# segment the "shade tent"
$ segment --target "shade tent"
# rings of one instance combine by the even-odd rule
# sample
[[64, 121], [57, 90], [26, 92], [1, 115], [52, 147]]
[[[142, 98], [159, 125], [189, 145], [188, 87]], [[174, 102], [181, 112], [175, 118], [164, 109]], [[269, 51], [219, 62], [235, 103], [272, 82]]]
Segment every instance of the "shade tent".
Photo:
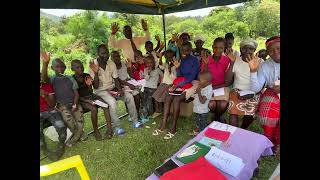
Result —
[[162, 15], [163, 20], [163, 24], [164, 38], [165, 36], [165, 14], [178, 12], [198, 9], [211, 7], [216, 6], [221, 6], [228, 5], [245, 2], [248, 2], [248, 0], [40, 0], [40, 8], [45, 9], [72, 9], [95, 10], [115, 12], [134, 14]]
[[142, 14], [159, 15], [178, 12], [198, 9], [216, 6], [221, 6], [239, 3], [246, 2], [249, 0], [40, 0], [40, 8], [47, 9], [73, 9], [96, 10], [125, 13], [136, 14]]

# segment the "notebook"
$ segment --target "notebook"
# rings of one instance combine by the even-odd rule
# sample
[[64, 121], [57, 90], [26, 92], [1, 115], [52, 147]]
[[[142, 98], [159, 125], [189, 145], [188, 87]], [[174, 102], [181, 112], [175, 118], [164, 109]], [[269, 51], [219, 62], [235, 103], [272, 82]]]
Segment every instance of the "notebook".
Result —
[[207, 154], [210, 150], [210, 147], [204, 145], [198, 142], [196, 142], [194, 143], [185, 149], [179, 154], [176, 157], [176, 159], [185, 164], [186, 164], [193, 161], [197, 159], [201, 156], [203, 156]]
[[209, 138], [210, 138], [224, 142], [227, 141], [230, 136], [231, 133], [227, 131], [223, 131], [215, 129], [209, 128], [205, 131], [204, 135]]
[[211, 148], [213, 146], [218, 147], [216, 148], [220, 148], [220, 147], [222, 143], [222, 141], [220, 141], [206, 137], [202, 137], [202, 139], [198, 142], [200, 143], [207, 146]]
[[165, 173], [169, 171], [178, 167], [180, 167], [172, 160], [170, 159], [164, 163], [160, 166], [155, 169], [154, 174], [158, 176], [159, 177], [163, 175]]

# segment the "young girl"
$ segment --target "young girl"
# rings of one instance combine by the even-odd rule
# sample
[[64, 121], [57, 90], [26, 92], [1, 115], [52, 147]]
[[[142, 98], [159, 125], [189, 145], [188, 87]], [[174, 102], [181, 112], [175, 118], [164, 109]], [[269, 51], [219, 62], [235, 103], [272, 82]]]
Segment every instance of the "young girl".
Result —
[[135, 54], [135, 62], [131, 62], [133, 61], [129, 59], [127, 61], [128, 74], [130, 75], [130, 77], [136, 80], [140, 80], [145, 78], [143, 77], [145, 65], [143, 56], [141, 51], [137, 50], [137, 52]]
[[156, 91], [159, 80], [159, 78], [163, 76], [163, 75], [162, 71], [158, 68], [155, 67], [155, 62], [152, 56], [149, 56], [145, 57], [146, 68], [144, 70], [144, 77], [146, 81], [144, 88], [143, 103], [142, 121], [145, 122], [146, 122], [149, 120], [149, 116], [152, 115], [153, 111], [153, 105], [152, 96], [155, 91]]
[[157, 89], [152, 96], [157, 102], [164, 103], [165, 98], [169, 91], [169, 89], [172, 85], [174, 80], [176, 77], [176, 69], [173, 63], [173, 58], [175, 54], [175, 52], [171, 50], [167, 50], [165, 53], [166, 63], [163, 64], [162, 61], [162, 56], [160, 59], [159, 64], [159, 68], [162, 70], [164, 70], [164, 75], [161, 83], [158, 87]]

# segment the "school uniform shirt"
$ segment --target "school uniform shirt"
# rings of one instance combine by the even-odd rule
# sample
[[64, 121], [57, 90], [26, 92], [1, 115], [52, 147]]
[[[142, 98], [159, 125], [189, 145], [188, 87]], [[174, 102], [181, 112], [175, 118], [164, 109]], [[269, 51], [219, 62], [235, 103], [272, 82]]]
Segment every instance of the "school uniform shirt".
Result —
[[208, 59], [208, 71], [211, 73], [212, 77], [212, 84], [213, 86], [217, 86], [223, 84], [225, 81], [225, 74], [227, 71], [230, 65], [231, 60], [228, 57], [224, 55], [222, 55], [219, 60], [220, 61], [215, 61], [212, 56], [209, 56]]
[[[232, 71], [234, 74], [234, 82], [233, 87], [240, 90], [250, 90], [250, 68], [248, 63], [240, 59], [241, 60], [236, 60], [234, 63]], [[264, 62], [262, 61], [264, 60], [260, 59], [261, 62], [260, 63]]]
[[129, 75], [127, 71], [127, 67], [125, 63], [123, 62], [121, 62], [121, 68], [119, 69], [117, 69], [118, 77], [123, 81], [127, 80], [129, 77]]
[[[127, 59], [129, 59], [133, 62], [135, 62], [134, 54], [132, 46], [130, 40], [125, 38], [126, 39], [116, 40], [116, 39], [115, 35], [111, 34], [109, 37], [108, 43], [109, 47], [117, 49], [122, 49], [124, 57]], [[132, 37], [133, 41], [136, 46], [137, 49], [139, 50], [141, 46], [145, 44], [145, 42], [150, 40], [150, 33], [149, 31], [145, 31], [145, 36], [141, 37]]]
[[[99, 68], [98, 74], [99, 80], [99, 86], [95, 91], [111, 90], [112, 89], [115, 87], [113, 79], [118, 78], [118, 75], [116, 66], [114, 62], [110, 60], [108, 60], [107, 63], [106, 68], [105, 70], [100, 67]], [[95, 75], [93, 71], [90, 68], [89, 72], [90, 76], [94, 79]], [[96, 58], [94, 61], [94, 63], [98, 65], [98, 62]]]
[[79, 88], [77, 83], [75, 79], [71, 76], [61, 75], [62, 76], [58, 76], [54, 75], [56, 76], [51, 77], [51, 81], [50, 81], [53, 86], [57, 103], [62, 104], [72, 104], [74, 101], [74, 95], [75, 97], [74, 91], [79, 89], [77, 88]]
[[173, 82], [176, 78], [176, 70], [175, 66], [172, 66], [171, 69], [171, 74], [169, 71], [169, 64], [166, 63], [162, 65], [159, 65], [159, 68], [162, 70], [164, 70], [164, 74], [163, 76], [162, 83], [168, 84], [169, 85], [173, 84]]
[[185, 77], [186, 79], [186, 80], [177, 84], [176, 87], [179, 88], [186, 84], [191, 83], [192, 81], [197, 79], [198, 74], [200, 70], [200, 67], [198, 59], [194, 56], [192, 55], [190, 55], [185, 58], [181, 60], [181, 64], [180, 64], [179, 68], [176, 69], [177, 75], [177, 77]]
[[158, 68], [156, 68], [150, 72], [150, 74], [148, 73], [147, 68], [145, 68], [144, 73], [144, 77], [146, 81], [144, 88], [145, 87], [156, 89], [159, 81], [160, 76], [163, 76], [163, 72]]
[[273, 59], [269, 58], [268, 60], [263, 63], [262, 63], [257, 72], [251, 73], [250, 76], [250, 80], [251, 90], [255, 92], [257, 92], [261, 91], [264, 86], [264, 85], [268, 88], [273, 88], [277, 80], [280, 80], [280, 63], [276, 63]]
[[208, 106], [209, 102], [210, 101], [212, 97], [213, 91], [212, 85], [211, 84], [201, 89], [201, 95], [206, 97], [207, 100], [206, 100], [204, 104], [201, 103], [199, 99], [199, 97], [197, 93], [195, 93], [194, 100], [193, 112], [200, 114], [207, 113], [210, 111], [210, 110]]
[[[54, 94], [53, 87], [51, 84], [46, 83], [42, 83], [40, 86], [40, 90], [42, 90], [49, 95], [50, 95]], [[44, 97], [40, 96], [40, 112], [44, 112], [49, 110], [49, 105], [45, 99]]]

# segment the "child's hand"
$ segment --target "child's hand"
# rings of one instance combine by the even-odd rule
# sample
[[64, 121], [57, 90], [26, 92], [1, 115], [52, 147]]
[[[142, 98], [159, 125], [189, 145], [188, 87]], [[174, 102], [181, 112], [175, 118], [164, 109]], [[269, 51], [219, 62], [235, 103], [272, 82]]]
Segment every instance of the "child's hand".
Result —
[[94, 73], [98, 73], [99, 69], [99, 65], [95, 64], [94, 61], [90, 61], [89, 64], [89, 65], [91, 69]]
[[172, 41], [177, 42], [178, 40], [178, 35], [179, 37], [178, 33], [176, 33], [172, 34], [171, 42]]
[[202, 50], [201, 53], [201, 57], [202, 61], [204, 64], [208, 64], [208, 57], [209, 55], [207, 51], [206, 50]]
[[176, 68], [179, 68], [181, 64], [180, 60], [177, 60], [174, 56], [173, 58], [173, 63]]
[[143, 19], [141, 19], [141, 24], [144, 31], [147, 31], [148, 30], [148, 26], [147, 21], [146, 21]]
[[41, 57], [44, 63], [49, 64], [50, 60], [50, 54], [46, 52], [41, 52]]
[[160, 41], [160, 39], [159, 35], [156, 35], [155, 38], [157, 41]]
[[131, 59], [127, 59], [127, 62], [126, 60], [127, 63], [126, 62], [127, 67], [127, 68], [131, 68], [132, 66], [132, 60]]
[[75, 104], [73, 104], [72, 107], [72, 111], [74, 112], [78, 110], [78, 106]]
[[177, 86], [173, 85], [169, 88], [169, 92], [171, 92], [175, 91], [176, 87]]
[[235, 61], [236, 59], [236, 55], [235, 57], [234, 52], [232, 48], [228, 48], [226, 51], [226, 55], [228, 56], [231, 61]]
[[162, 43], [161, 41], [159, 49], [160, 51], [164, 49], [165, 45], [163, 41]]
[[86, 76], [85, 79], [85, 83], [87, 86], [91, 86], [93, 81], [94, 80], [90, 77], [92, 76]]

